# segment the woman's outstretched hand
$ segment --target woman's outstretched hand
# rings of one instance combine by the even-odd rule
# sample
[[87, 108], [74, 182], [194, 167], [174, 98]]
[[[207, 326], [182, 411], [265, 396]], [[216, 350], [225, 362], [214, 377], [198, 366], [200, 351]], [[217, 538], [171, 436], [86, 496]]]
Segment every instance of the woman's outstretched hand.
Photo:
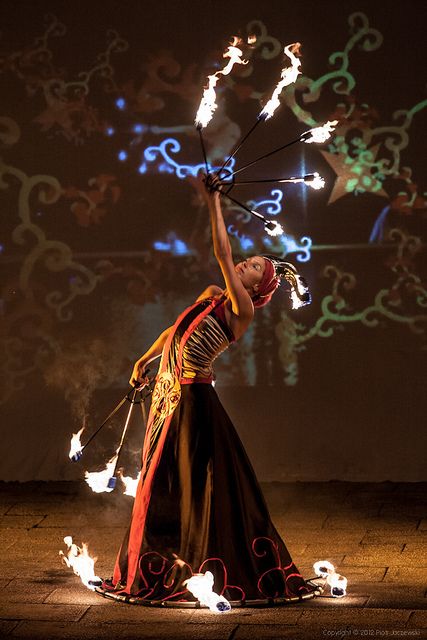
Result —
[[207, 175], [202, 173], [200, 173], [197, 178], [199, 183], [199, 191], [207, 205], [213, 202], [218, 201], [220, 197], [219, 190], [221, 184], [219, 178], [215, 174], [211, 174]]
[[149, 379], [146, 373], [146, 366], [145, 360], [140, 359], [135, 363], [130, 380], [129, 379], [129, 384], [134, 387], [142, 387], [149, 384]]

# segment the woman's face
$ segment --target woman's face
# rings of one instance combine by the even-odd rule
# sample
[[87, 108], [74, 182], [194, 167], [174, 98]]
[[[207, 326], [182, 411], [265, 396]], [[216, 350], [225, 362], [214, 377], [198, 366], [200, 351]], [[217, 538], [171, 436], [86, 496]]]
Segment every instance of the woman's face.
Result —
[[263, 277], [265, 269], [265, 259], [261, 256], [253, 256], [239, 263], [234, 267], [243, 284], [250, 294], [255, 294]]

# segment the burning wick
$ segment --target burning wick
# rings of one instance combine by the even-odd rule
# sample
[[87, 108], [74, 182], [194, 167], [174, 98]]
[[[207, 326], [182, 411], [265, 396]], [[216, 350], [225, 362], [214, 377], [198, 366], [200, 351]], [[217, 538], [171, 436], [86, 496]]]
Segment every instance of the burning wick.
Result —
[[305, 184], [316, 190], [319, 190], [325, 187], [325, 182], [324, 178], [320, 176], [316, 171], [314, 174], [305, 175], [303, 180]]
[[65, 536], [64, 541], [68, 548], [66, 556], [61, 550], [58, 554], [62, 557], [63, 561], [67, 566], [72, 568], [75, 574], [80, 577], [83, 584], [89, 589], [94, 590], [95, 586], [98, 586], [102, 584], [102, 580], [94, 574], [94, 565], [97, 559], [89, 556], [88, 550], [88, 546], [86, 543], [82, 543], [82, 549], [72, 542], [72, 536]]
[[259, 114], [258, 118], [264, 120], [270, 118], [280, 104], [279, 96], [283, 88], [295, 82], [300, 72], [300, 59], [294, 54], [299, 54], [301, 43], [294, 43], [284, 47], [284, 52], [291, 62], [291, 66], [283, 68], [281, 72], [281, 79], [278, 83], [270, 99]]
[[213, 613], [223, 613], [231, 610], [231, 605], [224, 597], [213, 592], [213, 586], [214, 580], [213, 575], [209, 570], [204, 574], [195, 574], [189, 579], [183, 582], [184, 586], [198, 599], [201, 604], [207, 606]]
[[331, 595], [334, 597], [343, 597], [346, 595], [347, 579], [343, 576], [335, 572], [334, 566], [328, 561], [318, 561], [313, 565], [316, 575], [325, 579], [331, 588]]
[[118, 454], [117, 452], [107, 463], [105, 469], [99, 472], [91, 472], [85, 471], [85, 480], [87, 483], [95, 493], [110, 492], [115, 488], [115, 477], [112, 483], [113, 478], [112, 474], [113, 474]]
[[330, 138], [332, 133], [335, 129], [335, 128], [338, 123], [338, 119], [333, 121], [329, 121], [323, 125], [309, 130], [301, 135], [300, 138], [301, 141], [307, 143], [322, 143], [326, 141]]
[[204, 90], [200, 105], [196, 115], [195, 122], [198, 129], [205, 128], [212, 118], [213, 114], [217, 107], [215, 88], [218, 81], [221, 75], [225, 76], [229, 74], [235, 64], [247, 64], [248, 61], [242, 59], [243, 51], [235, 45], [242, 43], [242, 40], [234, 36], [231, 44], [223, 54], [223, 58], [229, 58], [229, 60], [224, 68], [212, 75], [208, 76], [208, 85]]
[[306, 175], [301, 177], [297, 177], [287, 178], [277, 180], [277, 182], [282, 183], [303, 183], [308, 186], [316, 190], [319, 190], [325, 187], [325, 180], [316, 171], [315, 173]]
[[77, 434], [72, 435], [70, 448], [69, 457], [71, 461], [76, 462], [82, 457], [83, 451], [82, 444], [80, 438], [85, 428], [84, 424], [83, 427], [79, 430]]
[[270, 236], [278, 236], [283, 234], [284, 230], [282, 226], [276, 221], [272, 220], [266, 220], [265, 218], [264, 227], [265, 229]]

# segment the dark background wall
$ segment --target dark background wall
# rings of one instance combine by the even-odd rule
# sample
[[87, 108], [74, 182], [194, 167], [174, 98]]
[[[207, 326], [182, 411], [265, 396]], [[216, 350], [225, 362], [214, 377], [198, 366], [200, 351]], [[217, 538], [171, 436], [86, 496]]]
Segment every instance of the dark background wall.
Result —
[[[3, 2], [0, 6], [0, 108], [1, 420], [2, 455], [0, 480], [77, 479], [85, 469], [100, 469], [114, 450], [124, 415], [119, 416], [79, 465], [70, 465], [67, 456], [70, 436], [85, 422], [88, 435], [122, 396], [134, 361], [158, 334], [211, 282], [222, 283], [211, 250], [207, 215], [194, 176], [203, 160], [194, 121], [206, 76], [223, 66], [222, 54], [233, 35], [257, 34], [255, 47], [244, 50], [249, 62], [218, 82], [218, 108], [204, 133], [209, 161], [216, 167], [253, 123], [281, 74], [284, 44], [301, 41], [301, 77], [281, 94], [282, 104], [272, 119], [259, 126], [237, 157], [238, 166], [328, 120], [339, 119], [334, 137], [320, 146], [299, 143], [246, 171], [247, 178], [296, 176], [318, 171], [327, 182], [319, 192], [303, 185], [253, 185], [234, 189], [234, 195], [284, 226], [286, 235], [272, 241], [258, 223], [233, 206], [223, 206], [236, 257], [264, 252], [285, 255], [298, 266], [310, 284], [314, 304], [292, 312], [283, 290], [259, 313], [249, 333], [217, 361], [217, 389], [246, 446], [261, 480], [425, 480], [426, 262], [426, 151], [425, 7], [423, 2], [245, 2]], [[136, 475], [143, 423], [137, 414], [125, 464], [126, 475]]]

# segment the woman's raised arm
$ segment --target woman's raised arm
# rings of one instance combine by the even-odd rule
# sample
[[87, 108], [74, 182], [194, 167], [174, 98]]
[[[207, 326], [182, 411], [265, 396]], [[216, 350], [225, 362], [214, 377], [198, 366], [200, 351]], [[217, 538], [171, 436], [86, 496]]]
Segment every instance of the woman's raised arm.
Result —
[[206, 191], [206, 199], [210, 214], [214, 253], [221, 269], [232, 304], [232, 312], [241, 319], [243, 323], [250, 322], [254, 313], [254, 307], [250, 296], [248, 292], [245, 288], [236, 272], [232, 254], [232, 250], [225, 225], [220, 202], [220, 196], [217, 190]]

